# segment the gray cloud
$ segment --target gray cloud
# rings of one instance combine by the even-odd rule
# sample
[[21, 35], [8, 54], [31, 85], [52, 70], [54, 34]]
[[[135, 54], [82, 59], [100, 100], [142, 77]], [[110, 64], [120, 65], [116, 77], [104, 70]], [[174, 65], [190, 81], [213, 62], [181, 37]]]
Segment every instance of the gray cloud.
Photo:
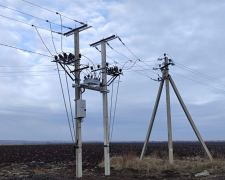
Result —
[[[105, 37], [115, 34], [120, 36], [125, 44], [143, 61], [150, 61], [155, 60], [165, 52], [170, 55], [177, 65], [170, 68], [171, 75], [199, 130], [204, 140], [224, 140], [224, 92], [208, 86], [212, 86], [224, 90], [224, 86], [208, 79], [180, 68], [178, 63], [215, 78], [221, 81], [225, 81], [223, 74], [224, 43], [225, 39], [224, 31], [225, 25], [225, 3], [221, 1], [139, 1], [132, 0], [116, 1], [97, 1], [87, 0], [80, 2], [66, 0], [62, 2], [57, 0], [53, 2], [37, 1], [32, 2], [87, 23], [93, 27], [80, 33], [80, 43], [81, 53], [89, 57], [96, 64], [100, 64], [101, 54], [88, 45]], [[1, 73], [0, 76], [12, 76], [10, 77], [1, 77], [0, 102], [0, 139], [37, 140], [71, 140], [55, 64], [51, 62], [50, 58], [24, 52], [1, 46], [0, 50], [1, 54], [0, 65], [0, 72], [19, 72], [17, 73]], [[121, 79], [114, 129], [113, 139], [118, 141], [127, 140], [143, 141], [146, 135], [159, 85], [159, 83], [151, 80], [145, 76], [129, 70], [125, 71]], [[0, 42], [45, 54], [49, 54], [34, 28], [0, 17], [1, 30]], [[83, 140], [103, 140], [102, 94], [86, 90], [82, 98], [87, 100], [87, 116], [82, 125]], [[171, 87], [171, 105], [173, 134], [174, 140], [196, 140], [195, 135], [188, 122]], [[150, 140], [167, 140], [165, 89], [164, 88], [162, 95], [153, 130]], [[4, 5], [33, 15], [60, 24], [59, 16], [23, 2], [7, 0]], [[49, 24], [27, 16], [8, 10], [2, 10], [3, 15], [10, 17], [32, 24], [49, 29]], [[161, 74], [157, 71], [151, 72], [152, 67], [145, 66], [141, 61], [131, 70], [142, 70], [138, 71], [153, 78], [159, 77], [154, 72]], [[136, 59], [117, 39], [110, 42], [111, 46], [125, 55], [134, 62]], [[50, 32], [40, 29], [40, 33], [51, 52], [55, 54]], [[63, 37], [63, 50], [73, 52], [73, 37]], [[107, 54], [121, 64], [128, 60], [107, 47]], [[61, 37], [54, 33], [54, 38], [57, 51], [61, 53]], [[76, 26], [73, 21], [63, 18], [63, 24], [72, 27]], [[69, 84], [74, 111], [74, 90], [71, 86], [73, 82], [69, 79]], [[148, 62], [149, 65], [155, 66], [161, 62]], [[66, 87], [64, 74], [62, 70], [63, 87]], [[82, 64], [90, 63], [87, 59], [82, 58]], [[53, 25], [54, 30], [60, 32], [60, 27]], [[108, 59], [107, 61], [114, 64], [114, 60]], [[191, 78], [199, 83], [190, 80], [183, 77]], [[138, 65], [149, 70], [144, 71]], [[132, 66], [129, 62], [126, 67]], [[107, 98], [110, 100], [111, 92]]]

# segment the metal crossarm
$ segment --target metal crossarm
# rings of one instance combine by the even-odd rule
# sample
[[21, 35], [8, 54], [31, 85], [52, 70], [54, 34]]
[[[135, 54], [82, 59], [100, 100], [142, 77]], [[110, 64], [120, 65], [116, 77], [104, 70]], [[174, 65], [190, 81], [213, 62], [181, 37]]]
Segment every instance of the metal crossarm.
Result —
[[115, 35], [113, 35], [109, 37], [104, 39], [104, 38], [101, 40], [94, 43], [90, 44], [91, 47], [95, 47], [99, 45], [100, 44], [102, 43], [100, 42], [104, 42], [102, 41], [106, 42], [110, 41], [118, 37]]
[[87, 29], [91, 27], [92, 26], [89, 26], [86, 24], [82, 26], [74, 29], [70, 31], [63, 34], [65, 36], [69, 36], [73, 34], [75, 33], [73, 32], [79, 32]]

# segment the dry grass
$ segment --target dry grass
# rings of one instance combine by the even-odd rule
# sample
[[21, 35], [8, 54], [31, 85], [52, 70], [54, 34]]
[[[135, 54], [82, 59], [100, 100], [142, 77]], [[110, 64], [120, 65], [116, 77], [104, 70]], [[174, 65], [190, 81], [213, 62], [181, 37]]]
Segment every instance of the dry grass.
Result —
[[[175, 158], [173, 165], [169, 165], [168, 158], [165, 152], [165, 156], [163, 158], [159, 158], [156, 153], [152, 153], [150, 157], [146, 157], [142, 160], [139, 160], [139, 157], [135, 156], [133, 153], [129, 153], [122, 156], [115, 156], [110, 159], [111, 168], [112, 166], [116, 169], [130, 169], [137, 170], [145, 174], [146, 175], [153, 175], [157, 177], [167, 174], [171, 173], [174, 175], [187, 176], [192, 175], [196, 173], [202, 172], [204, 170], [208, 170], [210, 174], [218, 174], [225, 173], [225, 159], [223, 158], [219, 159], [215, 159], [211, 161], [206, 158], [195, 157], [193, 158], [184, 158], [181, 160], [177, 160], [177, 158]], [[104, 162], [103, 162], [99, 165], [102, 167], [104, 166]]]

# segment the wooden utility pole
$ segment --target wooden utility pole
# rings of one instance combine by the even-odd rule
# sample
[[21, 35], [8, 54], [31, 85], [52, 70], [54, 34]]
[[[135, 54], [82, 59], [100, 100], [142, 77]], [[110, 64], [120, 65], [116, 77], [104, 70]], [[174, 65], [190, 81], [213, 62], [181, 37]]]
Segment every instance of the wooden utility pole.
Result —
[[167, 111], [167, 115], [168, 135], [168, 141], [169, 159], [169, 163], [172, 164], [173, 164], [173, 150], [172, 137], [171, 118], [170, 102], [169, 82], [170, 82], [177, 97], [189, 121], [197, 137], [201, 143], [210, 160], [212, 161], [213, 159], [210, 153], [194, 123], [179, 93], [178, 89], [177, 89], [169, 72], [168, 66], [170, 65], [170, 62], [168, 62], [168, 57], [167, 59], [166, 54], [164, 54], [165, 58], [164, 57], [165, 62], [163, 67], [159, 68], [162, 70], [162, 77], [159, 89], [154, 108], [150, 123], [146, 137], [143, 147], [142, 152], [140, 158], [140, 160], [142, 160], [145, 154], [152, 129], [159, 102], [163, 86], [165, 80], [166, 82], [166, 91]]

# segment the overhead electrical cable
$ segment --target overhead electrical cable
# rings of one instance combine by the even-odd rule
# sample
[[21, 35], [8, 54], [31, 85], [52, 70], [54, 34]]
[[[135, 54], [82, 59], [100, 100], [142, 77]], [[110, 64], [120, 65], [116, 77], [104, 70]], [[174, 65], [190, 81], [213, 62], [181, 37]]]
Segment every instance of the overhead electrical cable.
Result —
[[[111, 48], [113, 47], [109, 45], [109, 43], [106, 44], [113, 50], [127, 59], [129, 60], [126, 62], [125, 63], [122, 67], [122, 71], [123, 70], [125, 65], [129, 62], [132, 62], [132, 60], [128, 58], [128, 57], [114, 49], [115, 48]], [[125, 70], [131, 69], [136, 63], [138, 59], [139, 60], [138, 58], [133, 64], [132, 66]]]
[[111, 94], [110, 107], [110, 114], [109, 127], [109, 133], [110, 135], [111, 127], [112, 113], [112, 109], [113, 97], [113, 89], [114, 81], [112, 84]]
[[[74, 135], [74, 139], [76, 136], [76, 135], [75, 131], [76, 133], [74, 123], [74, 118], [71, 104], [70, 91], [69, 92], [68, 80], [66, 71], [65, 70], [65, 75], [67, 87], [67, 91], [69, 100], [70, 108], [71, 115], [71, 119], [73, 127]], [[64, 67], [65, 69], [65, 64]]]
[[62, 18], [60, 13], [56, 12], [56, 14], [60, 16], [61, 26], [61, 51], [64, 52], [62, 46], [63, 37], [62, 36]]
[[36, 27], [37, 26], [31, 25], [34, 27], [35, 27], [36, 30], [42, 42], [48, 51], [52, 56], [54, 56], [50, 51], [46, 45], [43, 40]]
[[[19, 11], [15, 9], [7, 7], [3, 5], [0, 5], [1, 6], [5, 8], [9, 9], [13, 11], [18, 12], [25, 15], [38, 19], [44, 21], [48, 21], [46, 20], [41, 18], [28, 14], [21, 11]], [[72, 28], [64, 26], [62, 27], [72, 30]], [[56, 24], [58, 23], [51, 22], [51, 23], [56, 25], [60, 26], [62, 25]]]
[[177, 63], [176, 62], [177, 66], [178, 67], [182, 69], [186, 70], [200, 76], [212, 81], [213, 81], [222, 85], [225, 85], [225, 82], [219, 80], [214, 78], [202, 73], [187, 67], [182, 65], [180, 65]]
[[[117, 63], [117, 61], [116, 61], [112, 58], [106, 55], [106, 57], [107, 57], [114, 61], [114, 63]], [[95, 46], [95, 49], [101, 53], [101, 50], [97, 49], [99, 48]]]
[[92, 64], [94, 69], [96, 69], [95, 66], [95, 65], [91, 59], [86, 56], [82, 54], [80, 55], [82, 56], [89, 60]]
[[58, 71], [59, 78], [60, 82], [61, 90], [64, 102], [65, 109], [66, 111], [67, 118], [70, 130], [72, 141], [74, 143], [76, 142], [74, 141], [72, 132], [69, 118], [67, 107], [65, 99], [65, 97], [62, 84], [61, 78], [58, 66], [58, 63], [56, 63]]
[[59, 54], [56, 49], [53, 36], [52, 31], [51, 22], [47, 20], [46, 20], [49, 24], [50, 25], [51, 33], [52, 41], [56, 54]]
[[48, 74], [46, 75], [19, 75], [5, 76], [0, 76], [1, 77], [13, 77], [26, 76], [46, 76], [55, 75], [59, 75], [57, 74]]
[[158, 75], [159, 74], [151, 70], [147, 69], [146, 69], [141, 66], [137, 63], [137, 66], [141, 67], [145, 72], [147, 70], [149, 73], [149, 71]]
[[20, 68], [27, 67], [40, 66], [56, 66], [54, 65], [30, 65], [28, 66], [0, 66], [1, 67], [13, 67]]
[[[158, 81], [145, 74], [143, 74], [134, 70], [130, 70], [133, 71], [137, 73], [147, 77], [152, 80], [156, 81]], [[98, 50], [101, 54], [101, 51], [96, 47], [95, 46], [96, 50]], [[115, 63], [118, 64], [122, 65], [123, 67], [123, 65], [119, 63], [114, 60]], [[134, 66], [135, 65], [137, 60], [139, 60], [138, 58], [133, 65]], [[111, 59], [113, 60], [112, 57]], [[133, 67], [129, 68], [130, 69]], [[127, 70], [129, 69], [124, 69]], [[108, 56], [107, 55], [107, 57], [108, 57]], [[126, 62], [127, 62], [127, 61], [126, 60]], [[145, 68], [145, 70], [146, 70], [146, 69]], [[157, 74], [157, 73], [156, 72], [156, 74]]]
[[114, 49], [115, 48], [111, 48], [113, 47], [107, 42], [107, 45], [113, 50], [119, 54], [125, 57], [126, 59], [130, 60], [132, 60], [128, 58], [128, 57]]
[[120, 80], [120, 76], [119, 76], [117, 88], [116, 96], [114, 108], [113, 120], [112, 125], [111, 135], [110, 142], [112, 141], [112, 138], [114, 126], [115, 117], [117, 104], [118, 95]]
[[179, 74], [172, 72], [170, 72], [174, 74], [182, 77], [190, 80], [198, 83], [212, 88], [225, 92], [225, 90], [220, 89], [213, 86], [211, 86], [206, 84], [192, 79]]
[[155, 67], [152, 65], [147, 64], [145, 61], [140, 60], [140, 62], [141, 62], [147, 66], [151, 67]]
[[[35, 6], [46, 10], [53, 13], [58, 13], [56, 12], [55, 12], [49, 9], [43, 7], [30, 2], [25, 0], [21, 0], [23, 1], [30, 4]], [[85, 25], [85, 23], [79, 21], [71, 18], [64, 15], [61, 15], [66, 18], [74, 21], [83, 25]]]
[[16, 47], [4, 44], [0, 43], [0, 45], [12, 48], [17, 49], [23, 51], [32, 53], [44, 56], [49, 57], [53, 58], [52, 57], [52, 56], [47, 55], [35, 52], [28, 50], [23, 49]]
[[[145, 74], [138, 72], [138, 70], [134, 70], [131, 69], [127, 71], [132, 71], [144, 76], [145, 76], [152, 80], [156, 81], [156, 80]], [[118, 63], [118, 64], [122, 65], [119, 63]], [[143, 71], [142, 69], [141, 71]], [[125, 69], [125, 71], [126, 71], [126, 70]]]
[[127, 60], [123, 65], [121, 69], [124, 70], [125, 65], [129, 62], [132, 62], [132, 60]]
[[122, 69], [124, 70], [128, 70], [134, 67], [134, 65], [138, 62], [136, 61], [140, 61], [138, 58], [133, 64], [133, 65], [126, 69]]
[[18, 72], [0, 72], [1, 73], [18, 73], [31, 72], [50, 72], [48, 71], [20, 71]]
[[[22, 21], [11, 18], [1, 15], [0, 16], [14, 21], [19, 22], [26, 25], [33, 26], [32, 24], [26, 23]], [[50, 31], [50, 30], [37, 26], [35, 26], [39, 29], [46, 30], [46, 31]], [[58, 34], [62, 34], [61, 33], [54, 31], [51, 32]]]
[[[207, 74], [202, 73], [186, 66], [176, 62], [176, 66], [183, 69], [193, 73], [197, 75], [201, 76], [205, 78], [220, 84], [223, 85], [225, 85], [225, 82], [222, 81], [207, 75]], [[168, 55], [173, 59], [171, 55], [167, 54]]]
[[138, 59], [141, 60], [131, 51], [121, 39], [118, 35], [119, 42], [120, 41], [128, 50], [129, 51]]

